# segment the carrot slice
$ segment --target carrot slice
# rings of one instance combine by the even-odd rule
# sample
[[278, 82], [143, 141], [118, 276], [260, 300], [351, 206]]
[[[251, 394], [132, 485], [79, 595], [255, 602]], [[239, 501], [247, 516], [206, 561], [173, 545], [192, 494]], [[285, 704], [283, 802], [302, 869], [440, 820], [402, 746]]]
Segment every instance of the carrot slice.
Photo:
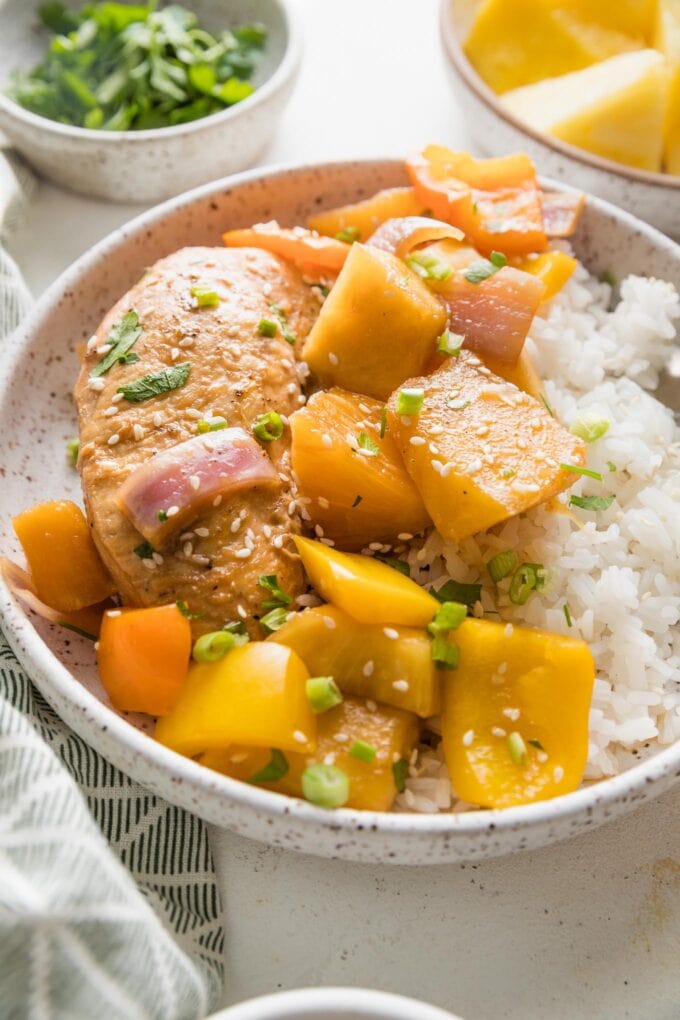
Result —
[[459, 153], [437, 146], [428, 146], [420, 157], [407, 161], [406, 167], [418, 198], [433, 211], [435, 216], [463, 230], [471, 243], [483, 254], [498, 250], [509, 256], [544, 250], [547, 242], [544, 226], [540, 192], [534, 166], [528, 157], [521, 154], [489, 160], [478, 160], [466, 153]]
[[226, 246], [262, 248], [300, 265], [337, 271], [341, 269], [352, 245], [333, 238], [326, 237], [301, 227], [286, 228], [281, 226], [275, 221], [265, 223], [260, 223], [248, 228], [231, 230], [223, 234], [223, 241]]
[[97, 653], [100, 678], [114, 707], [121, 711], [137, 711], [156, 716], [167, 714], [174, 708], [187, 673], [191, 648], [191, 629], [189, 621], [174, 604], [150, 608], [113, 610], [106, 611], [103, 617]]

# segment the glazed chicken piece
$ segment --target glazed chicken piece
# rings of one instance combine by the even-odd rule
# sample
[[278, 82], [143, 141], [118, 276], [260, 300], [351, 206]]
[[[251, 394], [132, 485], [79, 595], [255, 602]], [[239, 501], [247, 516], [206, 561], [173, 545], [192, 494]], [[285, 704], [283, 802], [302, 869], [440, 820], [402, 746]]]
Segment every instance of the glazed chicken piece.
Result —
[[[296, 269], [265, 250], [186, 248], [158, 262], [108, 313], [90, 343], [75, 390], [80, 423], [80, 469], [87, 513], [94, 539], [126, 605], [147, 606], [182, 600], [199, 618], [191, 622], [196, 635], [242, 618], [252, 636], [261, 636], [257, 620], [269, 593], [257, 584], [260, 576], [276, 574], [281, 588], [293, 597], [304, 591], [303, 574], [289, 537], [297, 528], [292, 502], [289, 429], [278, 440], [257, 442], [252, 423], [271, 410], [287, 417], [303, 403], [295, 356], [318, 313], [319, 303]], [[103, 372], [108, 340], [122, 337], [135, 341]], [[148, 375], [155, 379], [150, 388], [138, 381]], [[130, 312], [123, 328], [115, 326]]]

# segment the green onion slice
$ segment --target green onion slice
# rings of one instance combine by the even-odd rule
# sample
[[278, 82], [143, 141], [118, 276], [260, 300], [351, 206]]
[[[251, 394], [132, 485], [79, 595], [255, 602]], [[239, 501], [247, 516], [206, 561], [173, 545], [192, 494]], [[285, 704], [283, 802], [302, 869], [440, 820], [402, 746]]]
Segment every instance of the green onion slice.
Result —
[[458, 628], [466, 618], [468, 609], [467, 605], [457, 602], [451, 601], [442, 603], [436, 613], [432, 621], [427, 625], [427, 629], [430, 634], [434, 636], [442, 635]]
[[435, 665], [441, 669], [450, 670], [457, 668], [459, 661], [459, 650], [458, 646], [449, 642], [444, 636], [436, 635], [432, 642], [432, 659]]
[[356, 740], [349, 749], [349, 755], [365, 763], [371, 764], [375, 759], [377, 754], [377, 750], [374, 746], [363, 740]]
[[283, 752], [277, 749], [272, 749], [270, 762], [248, 780], [251, 783], [256, 783], [276, 782], [285, 776], [289, 770], [289, 764]]
[[357, 227], [353, 226], [347, 226], [334, 235], [335, 239], [347, 243], [352, 244], [360, 239], [361, 233]]
[[191, 287], [190, 292], [196, 303], [196, 307], [215, 307], [219, 305], [220, 301], [219, 294], [208, 285], [204, 284], [198, 284]]
[[432, 255], [425, 252], [416, 252], [407, 256], [405, 260], [408, 266], [424, 280], [433, 280], [439, 282], [443, 282], [449, 278], [453, 272], [453, 268], [448, 264]]
[[314, 764], [307, 767], [303, 773], [301, 779], [302, 791], [305, 798], [311, 803], [317, 806], [327, 808], [338, 808], [347, 803], [350, 793], [349, 777], [342, 770], [335, 766], [320, 764]]
[[570, 495], [569, 504], [584, 510], [593, 511], [603, 511], [609, 509], [615, 499], [615, 495], [609, 495], [604, 497], [594, 496], [588, 496], [582, 497], [575, 495]]
[[406, 779], [408, 775], [409, 765], [409, 761], [403, 758], [391, 765], [397, 791], [402, 794], [406, 788]]
[[175, 604], [184, 617], [190, 620], [203, 618], [204, 614], [191, 612], [187, 603], [183, 600], [177, 600]]
[[252, 431], [257, 438], [264, 442], [270, 442], [281, 438], [284, 431], [284, 425], [280, 414], [274, 410], [263, 414], [256, 419], [252, 426]]
[[508, 594], [511, 602], [516, 605], [524, 605], [533, 591], [541, 591], [547, 584], [547, 572], [543, 564], [529, 563], [523, 563], [515, 569], [512, 577]]
[[215, 631], [203, 635], [196, 640], [192, 652], [193, 659], [198, 662], [213, 662], [221, 660], [232, 649], [243, 642], [238, 640], [237, 636], [227, 631]]
[[515, 731], [508, 735], [508, 748], [511, 759], [516, 766], [523, 766], [526, 760], [527, 748], [523, 739], [519, 733]]
[[463, 277], [467, 282], [477, 285], [493, 275], [506, 265], [507, 261], [506, 257], [501, 253], [493, 251], [488, 259], [479, 259], [472, 262], [462, 273]]
[[282, 335], [285, 341], [292, 345], [296, 343], [296, 337], [289, 328], [287, 316], [278, 305], [272, 303], [269, 306], [270, 310], [274, 316], [281, 330]]
[[258, 331], [259, 335], [269, 338], [273, 338], [276, 334], [278, 330], [278, 323], [274, 320], [262, 318], [258, 325]]
[[570, 432], [588, 443], [592, 443], [606, 434], [611, 424], [609, 420], [590, 412], [582, 412], [572, 423], [570, 427]]
[[260, 618], [260, 624], [266, 632], [273, 633], [279, 629], [287, 622], [288, 616], [290, 611], [283, 607], [278, 607], [270, 611]]
[[436, 348], [437, 352], [453, 357], [459, 354], [465, 339], [463, 335], [455, 333], [446, 329], [437, 340], [437, 344]]
[[422, 408], [424, 400], [424, 390], [421, 388], [402, 388], [398, 394], [396, 404], [397, 414], [407, 416], [418, 415]]
[[292, 601], [292, 597], [281, 588], [279, 584], [277, 575], [261, 575], [258, 580], [258, 585], [272, 594], [272, 598], [262, 602], [262, 607], [266, 609], [271, 609], [290, 605]]
[[559, 467], [564, 470], [577, 474], [589, 477], [601, 482], [603, 480], [602, 476], [599, 472], [576, 465], [572, 465], [564, 463], [560, 463]]
[[79, 454], [80, 442], [78, 438], [72, 438], [66, 442], [66, 453], [71, 466], [76, 467]]
[[570, 608], [567, 602], [563, 606], [563, 610], [565, 618], [567, 624], [570, 629], [573, 625]]
[[382, 407], [380, 414], [380, 426], [379, 433], [380, 439], [383, 439], [385, 435], [387, 426], [387, 407]]
[[340, 704], [343, 700], [343, 696], [332, 677], [326, 676], [310, 677], [306, 682], [306, 695], [312, 710], [319, 715]]
[[378, 456], [380, 449], [377, 443], [364, 431], [360, 431], [357, 440], [357, 444], [358, 448], [366, 451], [369, 456]]
[[198, 421], [196, 425], [196, 431], [198, 435], [221, 430], [227, 427], [228, 423], [222, 416], [217, 416], [211, 419], [203, 419]]
[[450, 579], [441, 587], [437, 590], [430, 588], [429, 592], [442, 603], [451, 602], [455, 602], [462, 603], [470, 607], [474, 606], [480, 599], [481, 593], [481, 584], [466, 584]]
[[498, 553], [489, 560], [487, 564], [487, 570], [493, 582], [497, 583], [513, 571], [518, 565], [519, 559], [516, 553], [511, 550], [506, 550]]

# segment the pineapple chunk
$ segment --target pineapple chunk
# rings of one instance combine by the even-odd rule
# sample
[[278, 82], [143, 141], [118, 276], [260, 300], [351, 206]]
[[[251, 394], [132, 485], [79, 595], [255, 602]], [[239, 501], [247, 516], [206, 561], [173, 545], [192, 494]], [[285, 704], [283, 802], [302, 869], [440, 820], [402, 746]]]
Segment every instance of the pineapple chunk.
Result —
[[664, 124], [669, 94], [669, 73], [663, 55], [655, 50], [647, 49], [616, 56], [583, 70], [516, 89], [501, 98], [506, 108], [533, 128], [602, 157], [642, 169], [656, 171], [661, 169]]
[[341, 552], [322, 543], [297, 536], [292, 536], [306, 572], [313, 586], [322, 597], [363, 623], [398, 624], [409, 626], [424, 626], [430, 622], [438, 609], [438, 601], [412, 580], [390, 566], [370, 556]]
[[[595, 6], [610, 6], [617, 11], [620, 4], [589, 4], [590, 10], [582, 11], [573, 3], [556, 3], [543, 0], [484, 0], [480, 7], [465, 45], [465, 52], [473, 65], [484, 80], [496, 93], [503, 93], [514, 88], [580, 69], [619, 53], [637, 48], [641, 41], [625, 34], [623, 21], [620, 31], [615, 24], [597, 23], [590, 13]], [[638, 0], [627, 0], [631, 4]]]
[[399, 259], [387, 252], [355, 243], [305, 343], [303, 356], [318, 380], [325, 386], [335, 385], [384, 400], [409, 375], [422, 372], [446, 323], [446, 310], [420, 278]]
[[[256, 784], [272, 790], [294, 796], [302, 797], [301, 777], [304, 770], [312, 763], [334, 764], [349, 777], [350, 795], [346, 807], [362, 810], [387, 811], [392, 806], [397, 790], [393, 766], [396, 761], [408, 759], [418, 739], [418, 722], [412, 714], [383, 705], [369, 707], [363, 699], [347, 698], [337, 707], [319, 716], [317, 750], [313, 755], [289, 752], [284, 756], [289, 769], [280, 779]], [[202, 764], [235, 778], [250, 780], [268, 764], [272, 752], [235, 746], [225, 750], [208, 752], [199, 759]], [[376, 752], [372, 761], [365, 761], [350, 752], [358, 740]]]
[[[415, 534], [423, 530], [430, 522], [421, 497], [404, 467], [401, 455], [388, 429], [380, 439], [380, 421], [384, 405], [370, 398], [339, 389], [315, 393], [304, 407], [290, 418], [292, 441], [292, 466], [298, 481], [298, 495], [311, 500], [307, 507], [313, 523], [322, 526], [324, 535], [344, 549], [360, 549], [374, 541], [393, 541], [401, 533]], [[368, 449], [359, 446], [361, 434], [370, 438], [371, 444]]]
[[581, 781], [587, 757], [589, 711], [594, 679], [594, 659], [583, 641], [543, 631], [468, 618], [455, 633], [460, 653], [459, 667], [447, 675], [443, 696], [442, 730], [445, 755], [454, 788], [461, 799], [487, 807], [503, 808], [548, 798], [575, 790]]
[[348, 694], [367, 697], [426, 717], [436, 714], [439, 708], [441, 677], [432, 660], [432, 643], [426, 632], [418, 628], [395, 627], [397, 638], [386, 636], [383, 626], [360, 623], [334, 606], [320, 606], [295, 614], [282, 627], [269, 637], [266, 641], [286, 645], [294, 650], [306, 665], [311, 675], [332, 676], [342, 691]]
[[665, 126], [664, 159], [664, 168], [667, 173], [680, 175], [680, 0], [660, 0], [654, 43], [655, 47], [665, 55], [669, 63], [671, 78], [667, 116]]
[[420, 414], [407, 420], [396, 412], [397, 392], [388, 403], [388, 421], [398, 442], [407, 467], [439, 532], [447, 539], [459, 541], [545, 501], [575, 482], [578, 475], [559, 466], [564, 463], [578, 467], [585, 462], [585, 444], [565, 430], [540, 403], [489, 371], [476, 356], [464, 351], [457, 358], [449, 360], [432, 376], [409, 380], [407, 385], [424, 389], [424, 401]]
[[653, 44], [653, 32], [658, 0], [616, 0], [616, 2], [595, 3], [591, 0], [551, 0], [554, 6], [565, 9], [578, 18], [616, 32], [622, 32], [644, 45]]
[[354, 240], [366, 241], [378, 227], [387, 220], [397, 217], [415, 216], [422, 214], [422, 205], [416, 197], [411, 187], [399, 187], [382, 190], [366, 200], [353, 204], [318, 213], [309, 219], [308, 224], [309, 228], [321, 234], [335, 237], [340, 232], [349, 229], [358, 232]]

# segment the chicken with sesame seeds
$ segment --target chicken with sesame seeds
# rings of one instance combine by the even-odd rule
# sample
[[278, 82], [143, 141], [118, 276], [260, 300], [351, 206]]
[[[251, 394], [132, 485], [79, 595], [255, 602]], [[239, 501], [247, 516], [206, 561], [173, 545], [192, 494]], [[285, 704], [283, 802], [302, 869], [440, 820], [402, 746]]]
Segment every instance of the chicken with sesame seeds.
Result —
[[263, 593], [257, 582], [261, 575], [276, 574], [283, 589], [294, 597], [305, 590], [303, 574], [288, 537], [298, 529], [287, 417], [303, 403], [295, 356], [318, 314], [318, 301], [295, 267], [264, 250], [186, 248], [158, 262], [107, 314], [89, 345], [75, 391], [80, 423], [80, 469], [88, 517], [95, 543], [126, 605], [148, 606], [180, 600], [201, 617], [191, 622], [196, 635], [241, 618], [254, 636], [261, 636], [259, 619]]

